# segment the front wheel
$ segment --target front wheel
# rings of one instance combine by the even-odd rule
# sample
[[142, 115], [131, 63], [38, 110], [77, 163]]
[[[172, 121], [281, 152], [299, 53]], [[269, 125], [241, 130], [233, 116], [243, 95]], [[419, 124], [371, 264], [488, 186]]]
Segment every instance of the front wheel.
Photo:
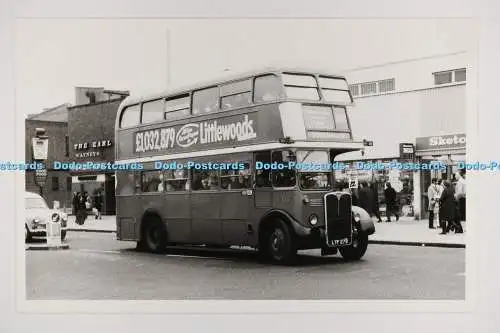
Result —
[[276, 222], [270, 229], [262, 241], [263, 241], [261, 252], [265, 254], [266, 257], [279, 264], [289, 264], [293, 263], [296, 257], [297, 251], [292, 231], [286, 224], [282, 223]]
[[339, 247], [339, 250], [343, 258], [348, 261], [353, 261], [361, 259], [364, 255], [367, 249], [368, 245], [368, 235], [364, 234], [359, 234], [353, 237], [353, 240], [351, 245], [343, 247]]

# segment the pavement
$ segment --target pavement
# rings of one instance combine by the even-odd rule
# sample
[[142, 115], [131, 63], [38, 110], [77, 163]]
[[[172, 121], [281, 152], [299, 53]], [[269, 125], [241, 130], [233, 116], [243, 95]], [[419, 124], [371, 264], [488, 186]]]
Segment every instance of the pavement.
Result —
[[200, 248], [171, 248], [161, 254], [142, 253], [135, 250], [135, 242], [117, 242], [113, 233], [69, 232], [66, 241], [71, 247], [66, 251], [26, 251], [26, 295], [28, 300], [208, 300], [317, 300], [326, 299], [351, 300], [465, 300], [465, 249], [371, 244], [362, 260], [351, 262], [344, 261], [340, 254], [322, 257], [319, 250], [300, 251], [297, 264], [289, 266], [270, 265], [260, 259], [255, 251], [235, 249], [223, 250]]
[[[385, 222], [378, 223], [374, 220], [376, 232], [369, 237], [371, 243], [416, 246], [446, 247], [465, 248], [466, 230], [466, 223], [462, 222], [464, 233], [460, 234], [451, 233], [444, 235], [439, 234], [442, 229], [428, 229], [428, 220], [415, 220], [411, 217], [401, 217], [399, 221]], [[75, 216], [71, 215], [68, 218], [68, 227], [69, 231], [77, 231], [111, 233], [116, 232], [116, 216], [102, 216], [102, 219], [96, 220], [92, 216], [88, 217], [83, 226], [75, 224]]]

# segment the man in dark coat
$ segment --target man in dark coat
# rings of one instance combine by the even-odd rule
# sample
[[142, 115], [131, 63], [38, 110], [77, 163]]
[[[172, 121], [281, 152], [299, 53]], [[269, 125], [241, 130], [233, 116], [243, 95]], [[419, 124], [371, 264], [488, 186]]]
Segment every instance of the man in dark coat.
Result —
[[365, 182], [363, 182], [359, 184], [361, 185], [359, 189], [359, 196], [358, 200], [359, 206], [369, 213], [371, 212], [370, 203], [368, 184]]
[[386, 183], [387, 187], [384, 192], [386, 205], [386, 210], [387, 222], [391, 222], [390, 218], [393, 213], [396, 217], [396, 221], [400, 220], [399, 219], [399, 216], [396, 210], [396, 193], [389, 182]]
[[382, 220], [380, 216], [379, 205], [378, 193], [376, 184], [372, 182], [372, 183], [369, 184], [370, 200], [370, 204], [371, 208], [370, 216], [373, 215], [378, 218], [378, 222], [382, 222]]

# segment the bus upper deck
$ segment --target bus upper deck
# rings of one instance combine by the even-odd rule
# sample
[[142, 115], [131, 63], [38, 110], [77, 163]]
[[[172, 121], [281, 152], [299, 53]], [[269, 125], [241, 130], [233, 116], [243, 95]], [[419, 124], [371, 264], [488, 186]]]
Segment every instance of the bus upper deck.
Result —
[[197, 151], [203, 155], [219, 153], [221, 149], [228, 149], [235, 152], [261, 149], [275, 149], [281, 147], [303, 146], [323, 148], [339, 148], [347, 151], [362, 149], [362, 143], [354, 141], [346, 108], [353, 102], [346, 79], [341, 76], [302, 70], [282, 69], [270, 69], [243, 74], [224, 79], [191, 86], [165, 93], [141, 98], [126, 98], [119, 109], [116, 121], [116, 162], [140, 158], [145, 161], [154, 159], [159, 155], [181, 158]]

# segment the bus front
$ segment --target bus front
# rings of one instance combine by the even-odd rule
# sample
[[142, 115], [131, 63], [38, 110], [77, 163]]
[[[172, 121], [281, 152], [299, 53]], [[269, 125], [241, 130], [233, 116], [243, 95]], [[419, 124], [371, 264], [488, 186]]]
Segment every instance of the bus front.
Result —
[[298, 196], [295, 202], [294, 213], [298, 225], [294, 228], [298, 236], [298, 249], [322, 248], [322, 254], [335, 254], [339, 249], [343, 257], [349, 260], [359, 260], [367, 250], [368, 236], [375, 232], [374, 224], [370, 216], [364, 209], [352, 205], [352, 197], [349, 191], [335, 186], [335, 171], [344, 169], [344, 165], [336, 160], [337, 156], [344, 153], [363, 149], [363, 141], [353, 139], [348, 113], [348, 106], [352, 105], [352, 98], [345, 78], [331, 75], [306, 74], [294, 72], [282, 72], [281, 77], [286, 99], [279, 107], [284, 139], [280, 140], [289, 144], [291, 149], [282, 151], [282, 156], [273, 157], [273, 161], [284, 162], [293, 167], [288, 170], [274, 173], [273, 178], [277, 176], [295, 179], [295, 186]]

